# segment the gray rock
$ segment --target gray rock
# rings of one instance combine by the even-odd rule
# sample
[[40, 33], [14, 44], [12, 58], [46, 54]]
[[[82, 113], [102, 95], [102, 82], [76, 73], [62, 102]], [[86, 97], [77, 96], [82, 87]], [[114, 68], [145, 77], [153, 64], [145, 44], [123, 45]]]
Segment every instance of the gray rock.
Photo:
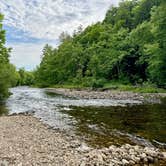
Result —
[[129, 160], [129, 164], [132, 165], [136, 164], [135, 163], [133, 160]]
[[86, 166], [86, 164], [83, 160], [83, 162], [81, 162], [80, 166]]
[[124, 165], [128, 165], [129, 163], [130, 162], [125, 159], [122, 159], [122, 164]]
[[166, 158], [166, 152], [162, 152], [162, 156], [165, 160]]
[[147, 157], [146, 153], [142, 153], [142, 154], [139, 156], [143, 159]]

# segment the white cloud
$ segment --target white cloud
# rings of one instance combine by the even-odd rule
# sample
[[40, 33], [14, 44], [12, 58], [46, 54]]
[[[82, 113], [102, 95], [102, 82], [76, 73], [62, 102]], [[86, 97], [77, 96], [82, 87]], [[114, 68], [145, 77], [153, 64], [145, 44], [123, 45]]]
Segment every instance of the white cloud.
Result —
[[[58, 38], [61, 32], [66, 31], [71, 34], [78, 26], [82, 25], [84, 29], [87, 25], [103, 20], [103, 19], [107, 10], [112, 4], [117, 5], [120, 0], [0, 0], [0, 10], [5, 16], [4, 24], [9, 28], [8, 33], [8, 39], [7, 44], [13, 48], [11, 55], [11, 62], [15, 64], [18, 68], [23, 67], [27, 69], [32, 69], [40, 63], [40, 57], [42, 49], [45, 43], [43, 44], [38, 44], [45, 40], [48, 44], [50, 40], [51, 41], [57, 41]], [[40, 41], [36, 44], [35, 41]], [[24, 42], [21, 45], [20, 42]], [[36, 39], [38, 40], [31, 40]]]
[[[44, 48], [45, 43], [36, 44], [24, 43], [20, 44], [16, 43], [11, 43], [6, 46], [11, 47], [12, 47], [12, 53], [10, 59], [11, 63], [15, 64], [18, 67], [16, 68], [20, 68], [25, 67], [27, 71], [28, 70], [31, 70], [35, 68], [36, 66], [40, 64], [41, 57], [43, 46]], [[53, 46], [55, 47], [58, 46], [54, 43], [49, 43]]]
[[67, 31], [71, 34], [80, 24], [84, 27], [90, 24], [103, 19], [107, 10], [111, 4], [117, 4], [119, 0], [0, 0], [0, 6], [1, 12], [5, 14], [5, 24], [19, 29], [24, 31], [29, 32], [30, 37], [33, 37], [41, 39], [57, 39], [62, 31]]

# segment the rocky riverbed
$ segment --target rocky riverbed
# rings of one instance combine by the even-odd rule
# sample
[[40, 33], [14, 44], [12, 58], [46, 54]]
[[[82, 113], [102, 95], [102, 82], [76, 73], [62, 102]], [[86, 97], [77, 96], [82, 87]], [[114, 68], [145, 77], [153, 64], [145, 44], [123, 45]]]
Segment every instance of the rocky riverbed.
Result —
[[98, 90], [99, 91], [87, 90], [82, 90], [72, 89], [54, 88], [46, 88], [46, 91], [49, 92], [58, 94], [63, 95], [68, 97], [84, 99], [103, 99], [120, 100], [134, 100], [139, 101], [142, 103], [160, 103], [162, 98], [166, 97], [166, 93], [137, 93], [125, 91], [109, 90], [102, 91]]
[[108, 148], [96, 149], [88, 146], [84, 143], [74, 137], [53, 129], [46, 125], [30, 115], [16, 115], [12, 116], [4, 116], [0, 117], [0, 165], [15, 165], [20, 166], [35, 165], [39, 165], [76, 166], [96, 165], [97, 166], [102, 165], [106, 166], [131, 165], [161, 165], [166, 166], [166, 153], [159, 150], [160, 149], [145, 147], [137, 146], [133, 146], [128, 144], [117, 147], [113, 145]]

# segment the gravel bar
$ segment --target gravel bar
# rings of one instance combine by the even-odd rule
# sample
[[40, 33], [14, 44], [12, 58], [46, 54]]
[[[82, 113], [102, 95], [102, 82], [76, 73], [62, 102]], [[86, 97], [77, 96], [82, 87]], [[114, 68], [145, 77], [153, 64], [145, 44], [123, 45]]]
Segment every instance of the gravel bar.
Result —
[[120, 147], [117, 147], [113, 145], [108, 148], [96, 149], [88, 146], [80, 140], [78, 140], [72, 136], [69, 136], [57, 130], [55, 130], [44, 124], [37, 119], [30, 115], [15, 115], [11, 116], [4, 116], [0, 117], [0, 165], [9, 166], [27, 166], [31, 165], [62, 166], [100, 166], [102, 165], [107, 166], [130, 165], [166, 165], [166, 153], [154, 148], [144, 147], [138, 146], [134, 146], [127, 144]]
[[45, 88], [46, 91], [49, 92], [57, 94], [62, 95], [69, 97], [83, 99], [103, 99], [120, 100], [135, 100], [139, 101], [143, 103], [161, 103], [161, 98], [165, 98], [166, 97], [166, 93], [138, 93], [126, 91], [108, 90], [103, 91], [97, 90], [96, 91], [92, 90], [81, 90], [73, 89], [55, 88]]

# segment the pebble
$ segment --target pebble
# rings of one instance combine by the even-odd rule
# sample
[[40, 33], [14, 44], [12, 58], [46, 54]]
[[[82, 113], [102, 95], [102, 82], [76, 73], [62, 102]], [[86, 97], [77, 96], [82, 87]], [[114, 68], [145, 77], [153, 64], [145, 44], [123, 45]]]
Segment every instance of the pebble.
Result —
[[80, 165], [78, 166], [103, 165], [115, 166], [126, 165], [142, 165], [159, 164], [160, 160], [166, 165], [166, 152], [162, 152], [157, 149], [148, 147], [134, 146], [129, 144], [123, 145], [119, 147], [113, 145], [108, 148], [97, 149], [90, 147], [86, 144], [78, 140], [74, 137], [66, 136], [60, 133], [56, 132], [52, 129], [48, 129], [48, 127], [44, 125], [36, 119], [34, 117], [21, 115], [14, 115], [16, 116], [4, 117], [0, 117], [0, 161], [7, 159], [9, 162], [9, 166], [13, 164], [16, 165], [22, 165], [56, 165], [73, 166]]
[[143, 152], [140, 156], [142, 159], [146, 158], [148, 156], [144, 153]]
[[129, 160], [129, 164], [132, 165], [136, 164], [135, 163], [133, 160]]
[[163, 159], [164, 158], [166, 158], [166, 152], [162, 152]]
[[130, 162], [124, 159], [122, 159], [122, 164], [124, 165], [128, 165], [129, 163]]

